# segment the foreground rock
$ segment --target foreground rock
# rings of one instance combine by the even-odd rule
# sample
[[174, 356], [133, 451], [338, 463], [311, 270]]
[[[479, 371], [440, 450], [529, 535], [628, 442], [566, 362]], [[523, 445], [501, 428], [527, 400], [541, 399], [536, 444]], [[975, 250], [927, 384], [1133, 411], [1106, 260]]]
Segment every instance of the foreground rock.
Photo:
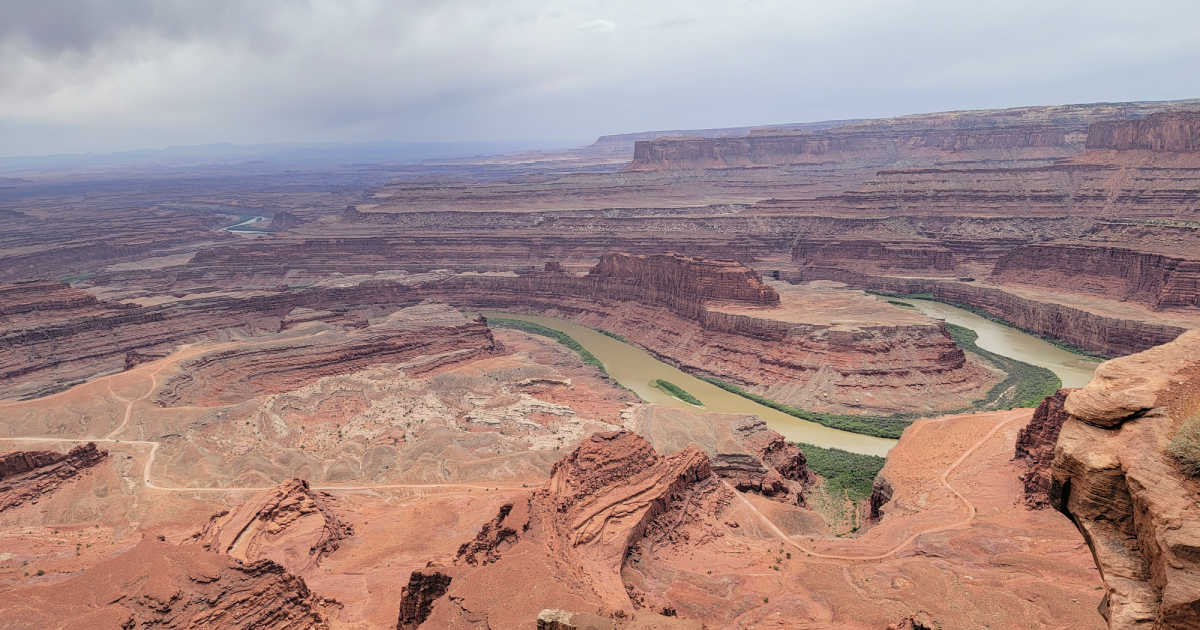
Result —
[[1028, 465], [1028, 471], [1021, 476], [1025, 488], [1024, 501], [1027, 507], [1039, 509], [1051, 506], [1051, 471], [1054, 458], [1054, 450], [1063, 424], [1069, 417], [1064, 408], [1067, 395], [1074, 389], [1061, 389], [1055, 394], [1047, 398], [1038, 406], [1030, 423], [1022, 429], [1018, 436], [1014, 458]]
[[103, 461], [108, 455], [107, 451], [99, 450], [93, 442], [78, 446], [66, 453], [47, 451], [20, 451], [0, 456], [0, 512], [28, 503], [35, 503], [41, 498]]
[[332, 509], [332, 496], [312, 491], [305, 480], [293, 479], [261, 493], [233, 510], [214, 515], [206, 527], [195, 536], [207, 549], [227, 555], [245, 563], [266, 559], [281, 565], [291, 572], [299, 573], [317, 564], [323, 556], [336, 550], [342, 540], [353, 534], [353, 529], [339, 518]]
[[[630, 432], [596, 433], [555, 465], [547, 485], [524, 499], [503, 507], [498, 517], [486, 525], [474, 541], [462, 546], [454, 566], [436, 570], [450, 579], [445, 598], [436, 599], [424, 627], [522, 627], [529, 624], [549, 605], [611, 618], [629, 619], [636, 615], [655, 617], [674, 609], [625, 580], [623, 570], [647, 546], [685, 544], [692, 538], [722, 536], [714, 517], [730, 499], [730, 491], [713, 476], [708, 456], [693, 448], [662, 458], [644, 439]], [[410, 592], [430, 590], [421, 586], [410, 588]]]
[[1068, 415], [1059, 434], [1053, 465], [1051, 494], [1056, 506], [1074, 520], [1090, 546], [1106, 587], [1101, 609], [1112, 629], [1141, 628], [1200, 628], [1200, 526], [1200, 511], [1196, 508], [1197, 481], [1185, 475], [1165, 449], [1181, 423], [1200, 409], [1200, 331], [1192, 331], [1165, 345], [1103, 364], [1089, 384], [1067, 396], [1064, 407]]
[[105, 562], [76, 577], [52, 584], [18, 589], [0, 594], [0, 608], [5, 611], [0, 628], [64, 628], [81, 630], [95, 628], [127, 628], [308, 630], [329, 628], [320, 609], [325, 603], [311, 593], [303, 581], [269, 560], [242, 563], [191, 544], [179, 546], [148, 538], [125, 554]]

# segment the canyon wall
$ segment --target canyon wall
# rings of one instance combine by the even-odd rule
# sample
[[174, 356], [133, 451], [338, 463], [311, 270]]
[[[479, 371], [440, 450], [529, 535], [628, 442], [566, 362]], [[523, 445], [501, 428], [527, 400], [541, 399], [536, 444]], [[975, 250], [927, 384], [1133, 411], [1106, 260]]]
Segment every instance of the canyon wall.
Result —
[[1090, 125], [1086, 145], [1087, 149], [1139, 150], [1165, 152], [1200, 152], [1200, 111], [1168, 112], [1151, 114], [1144, 119], [1100, 122]]
[[1200, 261], [1115, 247], [1049, 243], [1029, 245], [1012, 249], [997, 261], [992, 276], [992, 281], [1048, 287], [1067, 287], [1070, 291], [1092, 293], [1123, 301], [1136, 301], [1155, 309], [1200, 306]]
[[1037, 156], [1063, 156], [1077, 151], [1077, 146], [1068, 140], [1069, 129], [1052, 126], [1014, 126], [967, 129], [932, 128], [901, 131], [856, 130], [852, 127], [843, 127], [824, 132], [762, 132], [740, 137], [712, 138], [662, 138], [636, 142], [629, 170], [690, 169], [741, 167], [759, 165], [777, 165], [805, 161], [860, 159], [872, 157], [889, 159], [935, 152], [1015, 151], [1024, 149]]
[[1146, 321], [1123, 319], [1096, 314], [1077, 307], [1025, 298], [999, 288], [976, 285], [970, 283], [932, 279], [874, 276], [838, 268], [810, 267], [797, 272], [782, 272], [779, 277], [788, 281], [835, 280], [859, 288], [898, 294], [931, 293], [935, 299], [980, 310], [1020, 328], [1048, 338], [1062, 341], [1082, 349], [1110, 356], [1129, 354], [1171, 341], [1186, 329], [1180, 327]]

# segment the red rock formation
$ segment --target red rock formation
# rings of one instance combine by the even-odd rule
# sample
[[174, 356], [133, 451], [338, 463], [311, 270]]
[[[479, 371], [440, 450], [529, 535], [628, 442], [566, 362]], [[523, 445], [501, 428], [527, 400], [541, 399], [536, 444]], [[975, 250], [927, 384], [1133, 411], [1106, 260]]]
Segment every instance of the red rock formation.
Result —
[[1068, 244], [1036, 244], [1013, 249], [997, 261], [992, 276], [992, 281], [1050, 287], [1064, 287], [1073, 292], [1093, 293], [1120, 300], [1137, 301], [1155, 309], [1200, 306], [1200, 259], [1189, 259], [1115, 247]]
[[931, 243], [884, 242], [863, 240], [799, 240], [792, 251], [792, 260], [799, 265], [829, 266], [834, 263], [840, 266], [849, 263], [848, 268], [869, 273], [895, 271], [953, 272], [958, 265], [953, 251], [941, 244]]
[[66, 453], [47, 451], [31, 451], [15, 452], [0, 456], [0, 512], [28, 503], [36, 503], [39, 498], [54, 491], [61, 486], [102, 461], [108, 455], [107, 451], [99, 450], [94, 443], [89, 443], [75, 447]]
[[436, 571], [419, 571], [412, 571], [408, 584], [402, 588], [399, 616], [396, 628], [400, 630], [416, 630], [428, 619], [433, 603], [444, 595], [452, 580], [451, 577]]
[[1036, 410], [1030, 423], [1020, 431], [1016, 444], [1014, 458], [1023, 462], [1029, 469], [1021, 477], [1024, 487], [1024, 503], [1032, 509], [1042, 509], [1051, 506], [1051, 468], [1054, 457], [1054, 450], [1062, 425], [1068, 417], [1063, 408], [1067, 395], [1074, 389], [1061, 389], [1055, 394], [1043, 400]]
[[[1144, 628], [1200, 628], [1200, 539], [1200, 517], [1195, 508], [1196, 484], [1165, 451], [1170, 438], [1200, 402], [1195, 390], [1200, 370], [1200, 331], [1189, 331], [1171, 343], [1102, 364], [1090, 384], [1067, 395], [1063, 410], [1069, 415], [1059, 433], [1052, 470], [1051, 496], [1056, 507], [1073, 519], [1089, 545], [1107, 589], [1100, 607], [1111, 629]], [[1191, 402], [1186, 405], [1171, 404], [1182, 396]]]
[[318, 564], [324, 556], [336, 550], [344, 539], [353, 534], [353, 529], [336, 515], [329, 495], [312, 491], [305, 480], [293, 479], [257, 495], [233, 510], [214, 515], [204, 529], [194, 537], [209, 550], [224, 554], [246, 563], [267, 559], [279, 564], [289, 571], [299, 573]]
[[888, 630], [942, 630], [942, 625], [934, 621], [927, 613], [922, 612], [904, 619], [897, 623], [888, 625]]
[[705, 300], [732, 300], [767, 306], [778, 305], [781, 299], [775, 290], [763, 283], [758, 273], [735, 261], [702, 259], [673, 253], [662, 255], [636, 255], [616, 253], [604, 255], [589, 273], [589, 277], [635, 287], [647, 301], [669, 303], [699, 303]]
[[502, 551], [516, 542], [520, 532], [528, 528], [528, 502], [522, 502], [521, 507], [514, 514], [513, 509], [515, 504], [511, 503], [503, 505], [494, 519], [483, 526], [476, 538], [461, 545], [457, 553], [457, 561], [472, 565], [486, 565], [499, 559]]
[[[631, 601], [631, 592], [622, 577], [622, 566], [641, 544], [671, 544], [703, 530], [714, 536], [716, 512], [728, 501], [728, 491], [714, 478], [707, 455], [692, 448], [668, 457], [660, 457], [646, 441], [635, 434], [623, 431], [594, 434], [556, 464], [545, 487], [532, 493], [526, 503], [506, 504], [475, 540], [463, 546], [457, 566], [446, 569], [436, 584], [447, 585], [446, 598], [435, 601], [427, 621], [433, 627], [452, 627], [469, 615], [475, 622], [496, 627], [520, 627], [551, 605], [564, 605], [574, 610], [590, 610], [627, 617], [644, 601], [640, 596]], [[531, 584], [518, 595], [501, 602], [494, 596], [498, 588], [512, 592], [508, 576], [519, 576]], [[424, 590], [425, 575], [408, 592]], [[416, 619], [420, 614], [402, 614], [402, 619]], [[495, 535], [506, 530], [520, 533], [502, 536]], [[487, 563], [487, 571], [472, 568]], [[499, 539], [503, 546], [491, 545]]]
[[1143, 119], [1099, 122], [1089, 126], [1086, 148], [1091, 149], [1137, 150], [1168, 152], [1200, 152], [1200, 111], [1154, 113]]
[[0, 607], [9, 615], [19, 614], [24, 628], [135, 628], [305, 630], [329, 628], [319, 609], [323, 602], [311, 593], [303, 580], [292, 575], [273, 562], [265, 560], [244, 564], [204, 549], [198, 545], [172, 545], [148, 537], [131, 550], [61, 582], [0, 592]]

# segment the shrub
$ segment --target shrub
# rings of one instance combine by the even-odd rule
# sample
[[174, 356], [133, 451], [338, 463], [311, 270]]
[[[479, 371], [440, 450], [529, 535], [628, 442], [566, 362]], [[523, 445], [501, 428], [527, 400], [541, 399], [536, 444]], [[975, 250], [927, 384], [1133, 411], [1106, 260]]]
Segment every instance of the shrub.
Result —
[[702, 402], [698, 399], [680, 387], [668, 381], [660, 379], [656, 379], [650, 385], [661, 390], [683, 401], [696, 406], [702, 406]]
[[1200, 476], [1200, 414], [1185, 420], [1176, 434], [1171, 440], [1168, 446], [1168, 453], [1174, 457], [1186, 473], [1192, 476]]

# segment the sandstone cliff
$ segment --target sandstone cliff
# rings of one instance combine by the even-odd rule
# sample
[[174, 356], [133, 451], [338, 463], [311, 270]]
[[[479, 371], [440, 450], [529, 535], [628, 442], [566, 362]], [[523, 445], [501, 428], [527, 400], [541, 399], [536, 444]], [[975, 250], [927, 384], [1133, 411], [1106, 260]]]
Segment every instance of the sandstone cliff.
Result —
[[1168, 112], [1152, 114], [1143, 119], [1101, 122], [1090, 125], [1086, 146], [1089, 149], [1140, 150], [1168, 152], [1200, 152], [1200, 111]]
[[77, 446], [66, 453], [48, 451], [23, 451], [10, 453], [0, 456], [0, 512], [28, 503], [35, 503], [42, 497], [82, 474], [105, 459], [108, 453], [97, 448], [95, 443]]
[[1100, 365], [1091, 383], [1067, 396], [1064, 407], [1067, 416], [1059, 434], [1053, 463], [1051, 496], [1056, 506], [1076, 523], [1091, 548], [1107, 589], [1101, 606], [1111, 628], [1200, 628], [1200, 524], [1200, 512], [1196, 508], [1197, 480], [1185, 475], [1176, 461], [1164, 451], [1180, 424], [1200, 410], [1200, 331], [1190, 331], [1173, 342]]
[[1123, 301], [1137, 301], [1154, 309], [1200, 306], [1200, 260], [1115, 247], [1049, 243], [1013, 248], [996, 262], [992, 275], [992, 281], [1048, 287], [1068, 287], [1070, 291], [1092, 293]]

